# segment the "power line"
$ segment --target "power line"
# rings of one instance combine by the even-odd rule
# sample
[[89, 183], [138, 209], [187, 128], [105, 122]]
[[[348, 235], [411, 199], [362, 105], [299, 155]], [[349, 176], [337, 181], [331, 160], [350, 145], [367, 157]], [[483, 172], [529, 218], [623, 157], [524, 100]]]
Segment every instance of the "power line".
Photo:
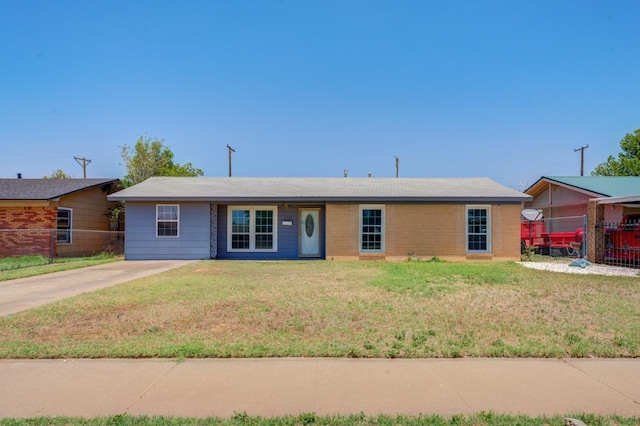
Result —
[[589, 146], [588, 144], [585, 146], [583, 146], [574, 150], [574, 152], [581, 151], [581, 161], [580, 176], [584, 176], [584, 150], [590, 147]]
[[88, 178], [87, 177], [87, 175], [86, 168], [89, 163], [91, 163], [91, 160], [83, 157], [82, 158], [73, 156], [75, 157], [73, 158], [83, 167], [83, 171], [84, 179]]
[[229, 144], [227, 144], [228, 152], [228, 174], [230, 178], [232, 175], [232, 152], [235, 152], [235, 148], [234, 150]]

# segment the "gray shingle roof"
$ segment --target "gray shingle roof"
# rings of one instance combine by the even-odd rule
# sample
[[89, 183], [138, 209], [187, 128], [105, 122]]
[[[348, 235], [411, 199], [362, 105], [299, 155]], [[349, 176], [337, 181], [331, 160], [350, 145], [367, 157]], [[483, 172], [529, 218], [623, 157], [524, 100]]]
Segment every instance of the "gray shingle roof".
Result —
[[154, 177], [109, 196], [109, 200], [122, 201], [193, 201], [232, 202], [344, 202], [348, 201], [369, 202], [396, 201], [467, 202], [511, 202], [530, 201], [532, 197], [499, 184], [489, 178], [281, 178], [233, 177]]
[[82, 190], [104, 185], [118, 181], [118, 179], [111, 178], [109, 179], [17, 179], [0, 179], [0, 200], [50, 200]]
[[620, 197], [640, 194], [640, 177], [630, 176], [574, 176], [570, 177], [552, 176], [542, 176], [537, 182], [529, 187], [525, 192], [529, 192], [542, 181], [550, 181], [555, 183], [562, 184], [575, 188], [585, 190], [597, 195], [612, 197]]

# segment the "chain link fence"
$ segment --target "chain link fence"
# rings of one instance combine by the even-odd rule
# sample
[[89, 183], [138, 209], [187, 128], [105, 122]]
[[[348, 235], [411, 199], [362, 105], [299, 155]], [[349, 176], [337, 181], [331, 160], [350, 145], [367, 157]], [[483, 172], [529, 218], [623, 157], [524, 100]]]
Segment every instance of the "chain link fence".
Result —
[[53, 263], [59, 258], [82, 257], [91, 256], [106, 252], [118, 255], [124, 253], [124, 231], [110, 231], [78, 230], [60, 231], [49, 229], [0, 229], [0, 270], [7, 270]]

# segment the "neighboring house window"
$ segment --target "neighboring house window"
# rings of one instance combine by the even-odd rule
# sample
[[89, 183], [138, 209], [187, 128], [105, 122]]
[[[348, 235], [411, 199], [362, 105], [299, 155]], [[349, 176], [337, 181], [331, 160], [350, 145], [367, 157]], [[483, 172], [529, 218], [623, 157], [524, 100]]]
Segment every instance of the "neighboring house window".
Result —
[[238, 251], [277, 251], [277, 207], [271, 206], [228, 206], [228, 229], [227, 250], [231, 252]]
[[156, 205], [156, 219], [157, 237], [179, 237], [179, 205]]
[[491, 229], [490, 206], [467, 206], [466, 211], [467, 219], [467, 229], [466, 233], [467, 247], [467, 252], [478, 253], [491, 253]]
[[57, 208], [57, 228], [56, 239], [57, 243], [62, 244], [71, 244], [72, 238], [72, 232], [71, 234], [72, 226], [72, 210], [67, 208]]
[[385, 230], [384, 206], [372, 206], [364, 205], [360, 207], [360, 252], [375, 252], [382, 253], [384, 252]]

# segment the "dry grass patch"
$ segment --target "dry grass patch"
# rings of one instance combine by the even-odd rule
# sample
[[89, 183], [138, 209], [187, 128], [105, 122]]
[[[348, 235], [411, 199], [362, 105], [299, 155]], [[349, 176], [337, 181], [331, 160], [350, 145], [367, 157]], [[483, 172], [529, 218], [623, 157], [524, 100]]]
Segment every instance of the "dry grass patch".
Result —
[[572, 356], [635, 357], [640, 355], [640, 288], [636, 278], [572, 275], [533, 270], [512, 263], [384, 262], [269, 262], [203, 261], [157, 275], [58, 302], [0, 319], [0, 357], [236, 357], [283, 356], [422, 357], [496, 356], [517, 357], [541, 356], [546, 357]]

